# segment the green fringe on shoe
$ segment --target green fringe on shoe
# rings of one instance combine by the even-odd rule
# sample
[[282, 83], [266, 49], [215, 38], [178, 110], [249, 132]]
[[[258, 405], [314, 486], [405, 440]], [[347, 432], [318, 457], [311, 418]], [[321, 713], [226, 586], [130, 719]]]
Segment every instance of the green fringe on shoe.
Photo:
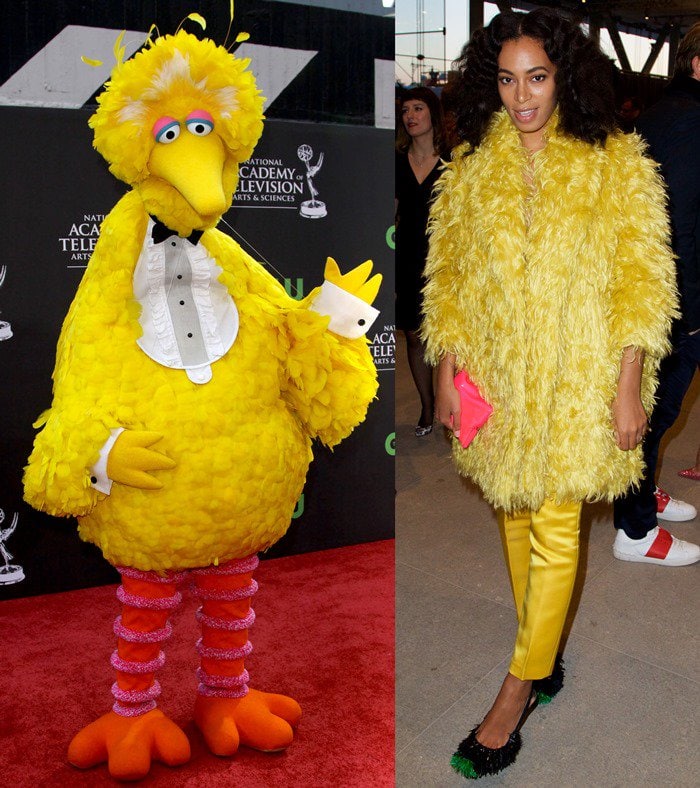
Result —
[[465, 758], [457, 753], [455, 753], [450, 760], [450, 764], [455, 771], [467, 779], [477, 779], [481, 776], [475, 771], [471, 760]]
[[533, 689], [537, 692], [538, 702], [541, 705], [545, 705], [551, 702], [552, 700], [563, 687], [564, 677], [565, 672], [562, 655], [558, 655], [551, 675], [542, 679], [533, 681]]

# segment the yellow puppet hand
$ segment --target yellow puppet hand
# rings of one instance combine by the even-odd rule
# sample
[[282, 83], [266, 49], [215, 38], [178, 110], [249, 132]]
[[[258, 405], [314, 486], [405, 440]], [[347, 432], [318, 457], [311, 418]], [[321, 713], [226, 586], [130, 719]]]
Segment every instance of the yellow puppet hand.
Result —
[[138, 488], [154, 490], [162, 488], [162, 483], [148, 471], [173, 469], [176, 463], [165, 455], [149, 448], [163, 437], [161, 433], [136, 430], [126, 430], [120, 434], [109, 453], [107, 461], [107, 475], [112, 481]]
[[371, 279], [367, 279], [372, 271], [373, 264], [371, 260], [367, 260], [344, 275], [340, 271], [339, 266], [333, 258], [328, 256], [324, 273], [324, 279], [369, 304], [376, 298], [382, 279], [382, 274], [375, 274]]

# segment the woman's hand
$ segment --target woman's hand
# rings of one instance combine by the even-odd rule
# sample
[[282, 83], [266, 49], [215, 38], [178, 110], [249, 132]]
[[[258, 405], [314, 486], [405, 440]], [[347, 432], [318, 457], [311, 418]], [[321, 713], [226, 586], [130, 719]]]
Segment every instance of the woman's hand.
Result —
[[454, 385], [455, 367], [455, 356], [448, 353], [439, 363], [437, 372], [435, 406], [435, 418], [447, 428], [452, 430], [456, 437], [459, 437], [459, 430], [461, 410], [459, 393]]
[[643, 407], [640, 396], [640, 389], [644, 358], [644, 352], [628, 346], [623, 352], [617, 390], [617, 395], [612, 405], [613, 425], [616, 444], [621, 450], [631, 450], [636, 448], [643, 439], [649, 428], [647, 415]]
[[639, 396], [629, 396], [618, 394], [612, 406], [615, 439], [618, 447], [623, 450], [632, 450], [642, 441], [649, 428], [647, 416]]

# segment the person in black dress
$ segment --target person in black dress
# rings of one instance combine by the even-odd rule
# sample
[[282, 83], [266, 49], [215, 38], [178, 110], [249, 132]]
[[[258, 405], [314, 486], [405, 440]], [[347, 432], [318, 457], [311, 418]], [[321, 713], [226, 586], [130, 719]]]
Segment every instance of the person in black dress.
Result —
[[421, 292], [424, 285], [423, 271], [428, 248], [426, 228], [432, 191], [440, 171], [440, 156], [443, 152], [443, 136], [444, 122], [439, 97], [428, 88], [417, 87], [408, 91], [402, 96], [397, 134], [396, 169], [396, 311], [397, 327], [405, 332], [410, 369], [421, 400], [421, 414], [415, 430], [416, 436], [423, 437], [432, 431], [434, 412], [433, 369], [425, 362], [423, 345], [419, 333], [422, 298]]

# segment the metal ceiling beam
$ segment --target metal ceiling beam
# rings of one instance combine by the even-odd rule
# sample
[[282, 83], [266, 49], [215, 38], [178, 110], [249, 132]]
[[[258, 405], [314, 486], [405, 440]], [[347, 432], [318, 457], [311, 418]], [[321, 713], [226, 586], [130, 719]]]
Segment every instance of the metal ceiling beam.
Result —
[[617, 28], [616, 22], [610, 14], [605, 15], [605, 25], [607, 28], [621, 67], [623, 71], [631, 72], [632, 71], [630, 63]]
[[671, 27], [668, 22], [659, 33], [658, 37], [652, 47], [648, 57], [640, 72], [642, 74], [649, 74], [669, 34]]
[[676, 56], [681, 37], [680, 30], [676, 24], [671, 29], [669, 40], [668, 71], [668, 76], [672, 77], [674, 73]]
[[484, 23], [483, 5], [484, 5], [482, 0], [470, 0], [469, 7], [469, 33], [470, 37], [476, 29], [483, 27]]

